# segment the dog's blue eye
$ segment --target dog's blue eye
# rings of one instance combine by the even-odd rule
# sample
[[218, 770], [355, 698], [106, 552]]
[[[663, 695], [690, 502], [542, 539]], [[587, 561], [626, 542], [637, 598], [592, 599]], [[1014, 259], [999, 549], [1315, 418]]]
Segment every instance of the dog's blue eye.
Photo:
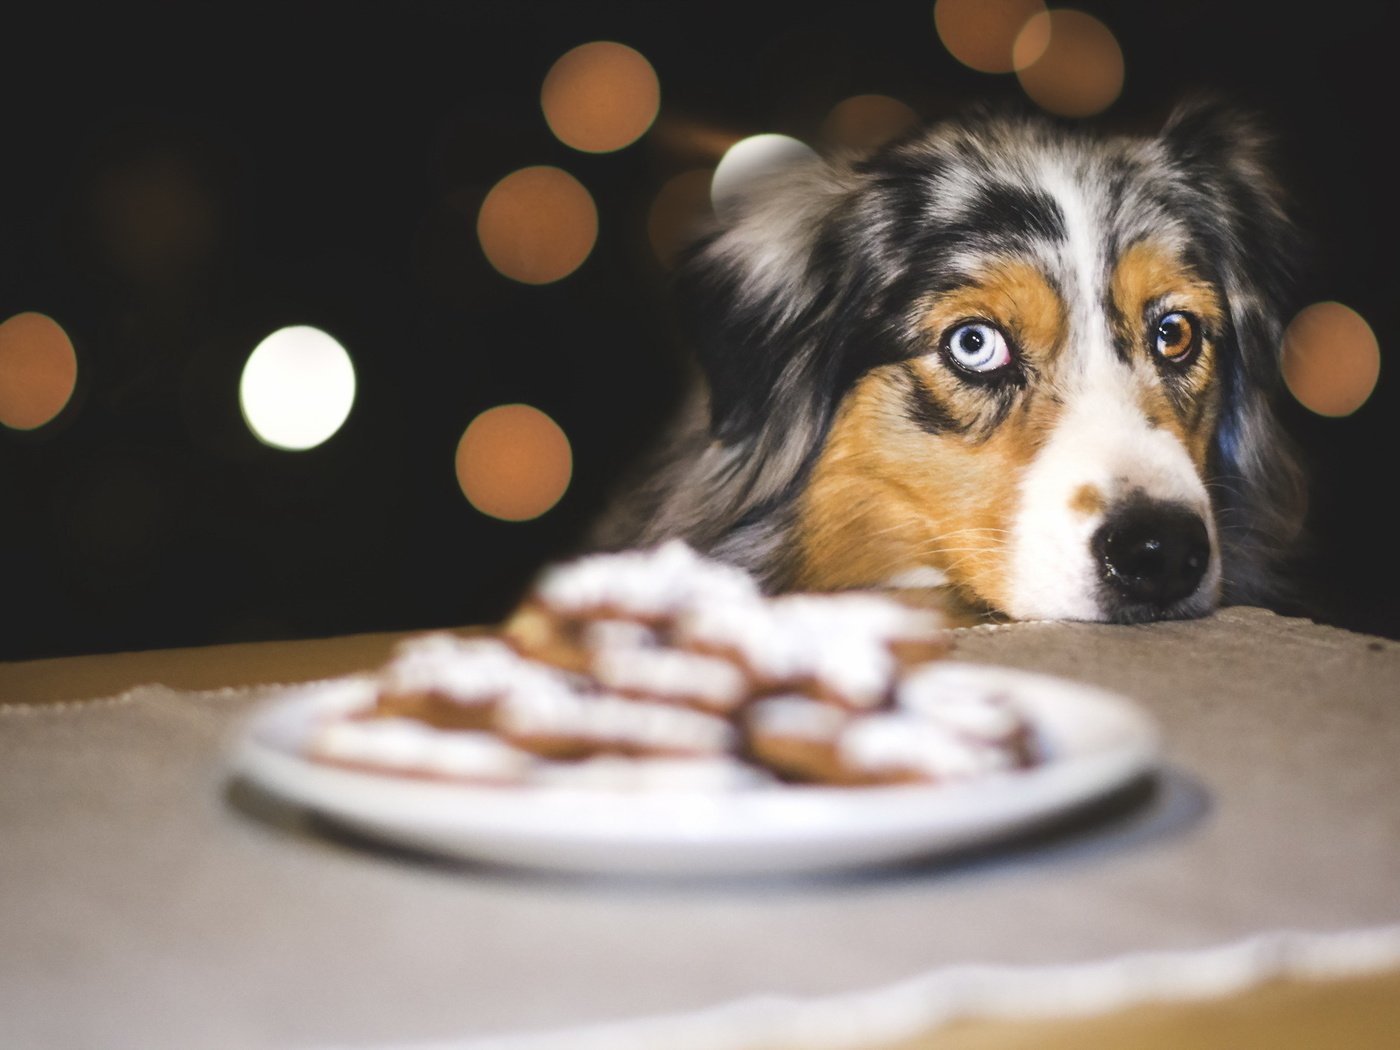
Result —
[[945, 338], [945, 346], [954, 363], [970, 371], [987, 372], [1001, 368], [1011, 363], [1012, 354], [1006, 337], [993, 325], [983, 322], [971, 322], [959, 325], [950, 331]]
[[1174, 363], [1183, 363], [1188, 360], [1198, 345], [1198, 328], [1194, 316], [1184, 312], [1173, 312], [1163, 316], [1157, 323], [1155, 329], [1155, 348], [1157, 353], [1167, 360]]

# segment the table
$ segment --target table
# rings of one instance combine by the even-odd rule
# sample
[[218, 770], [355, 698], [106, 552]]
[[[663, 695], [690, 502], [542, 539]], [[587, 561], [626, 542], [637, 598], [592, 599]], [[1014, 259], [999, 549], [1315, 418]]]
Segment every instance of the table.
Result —
[[1029, 623], [959, 630], [957, 657], [1075, 677], [1131, 695], [1160, 721], [1167, 758], [1160, 776], [1067, 825], [958, 858], [842, 877], [665, 883], [547, 877], [434, 861], [357, 841], [228, 781], [221, 759], [250, 709], [275, 686], [375, 667], [401, 633], [0, 664], [0, 1045], [23, 1047], [137, 1047], [612, 1048], [993, 1050], [997, 1048], [1394, 1046], [1400, 1026], [1400, 648], [1400, 644], [1241, 607], [1198, 621], [1132, 626]]

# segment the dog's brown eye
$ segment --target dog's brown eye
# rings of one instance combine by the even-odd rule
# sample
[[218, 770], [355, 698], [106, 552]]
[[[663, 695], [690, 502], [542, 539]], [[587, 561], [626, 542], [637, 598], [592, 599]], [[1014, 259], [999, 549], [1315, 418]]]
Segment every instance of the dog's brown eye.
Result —
[[1158, 354], [1172, 363], [1183, 363], [1189, 359], [1195, 351], [1199, 343], [1199, 329], [1193, 316], [1184, 312], [1172, 312], [1162, 317], [1157, 323], [1155, 331], [1155, 347]]
[[968, 322], [956, 326], [945, 334], [943, 344], [945, 351], [957, 366], [975, 372], [988, 372], [1007, 366], [1013, 359], [1007, 339], [999, 329], [987, 322]]

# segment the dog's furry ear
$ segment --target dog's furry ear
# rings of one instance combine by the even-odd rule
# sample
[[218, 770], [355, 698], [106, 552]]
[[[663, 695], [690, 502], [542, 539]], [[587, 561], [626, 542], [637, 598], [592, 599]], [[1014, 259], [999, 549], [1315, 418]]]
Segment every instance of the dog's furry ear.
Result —
[[1274, 416], [1273, 401], [1281, 394], [1281, 336], [1290, 313], [1301, 241], [1284, 208], [1284, 197], [1268, 165], [1269, 142], [1254, 119], [1214, 99], [1198, 98], [1183, 104], [1167, 121], [1158, 141], [1191, 197], [1194, 239], [1208, 249], [1200, 263], [1214, 272], [1226, 295], [1231, 329], [1223, 358], [1224, 406], [1213, 453], [1227, 577], [1226, 598], [1232, 601], [1263, 601], [1280, 596], [1279, 560], [1299, 538], [1305, 503], [1302, 475], [1290, 443]]
[[835, 328], [827, 323], [850, 269], [840, 266], [839, 215], [849, 202], [853, 177], [848, 170], [814, 159], [755, 183], [725, 209], [722, 226], [699, 242], [680, 263], [674, 287], [678, 319], [708, 383], [711, 434], [723, 444], [780, 441], [783, 447], [753, 449], [759, 456], [792, 458], [823, 424], [831, 406], [820, 402], [833, 390], [840, 357], [829, 345]]
[[685, 407], [657, 462], [647, 464], [647, 476], [613, 512], [600, 540], [605, 545], [642, 545], [677, 535], [698, 548], [748, 567], [769, 585], [780, 585], [785, 571], [781, 527], [797, 482], [819, 446], [840, 391], [842, 371], [850, 367], [838, 315], [861, 282], [861, 269], [852, 263], [856, 246], [842, 242], [857, 179], [850, 169], [814, 159], [757, 181], [724, 208], [719, 226], [705, 234], [681, 257], [673, 283], [674, 315], [705, 380], [698, 399]]

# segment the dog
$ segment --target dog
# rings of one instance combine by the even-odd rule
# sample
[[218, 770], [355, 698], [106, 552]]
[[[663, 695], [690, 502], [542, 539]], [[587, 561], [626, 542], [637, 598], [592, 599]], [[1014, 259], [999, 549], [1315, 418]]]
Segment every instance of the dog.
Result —
[[668, 441], [595, 535], [595, 546], [614, 549], [681, 537], [700, 550], [750, 569], [769, 590], [934, 589], [977, 617], [1132, 622], [1205, 615], [1223, 602], [1267, 604], [1279, 595], [1283, 559], [1299, 532], [1303, 509], [1302, 472], [1272, 406], [1280, 387], [1281, 337], [1300, 241], [1266, 161], [1268, 142], [1253, 120], [1215, 99], [1181, 103], [1154, 134], [1105, 134], [1030, 113], [983, 109], [918, 130], [865, 156], [825, 159], [754, 184], [724, 224], [705, 233], [680, 263], [674, 284], [678, 319], [695, 352], [701, 382]]

